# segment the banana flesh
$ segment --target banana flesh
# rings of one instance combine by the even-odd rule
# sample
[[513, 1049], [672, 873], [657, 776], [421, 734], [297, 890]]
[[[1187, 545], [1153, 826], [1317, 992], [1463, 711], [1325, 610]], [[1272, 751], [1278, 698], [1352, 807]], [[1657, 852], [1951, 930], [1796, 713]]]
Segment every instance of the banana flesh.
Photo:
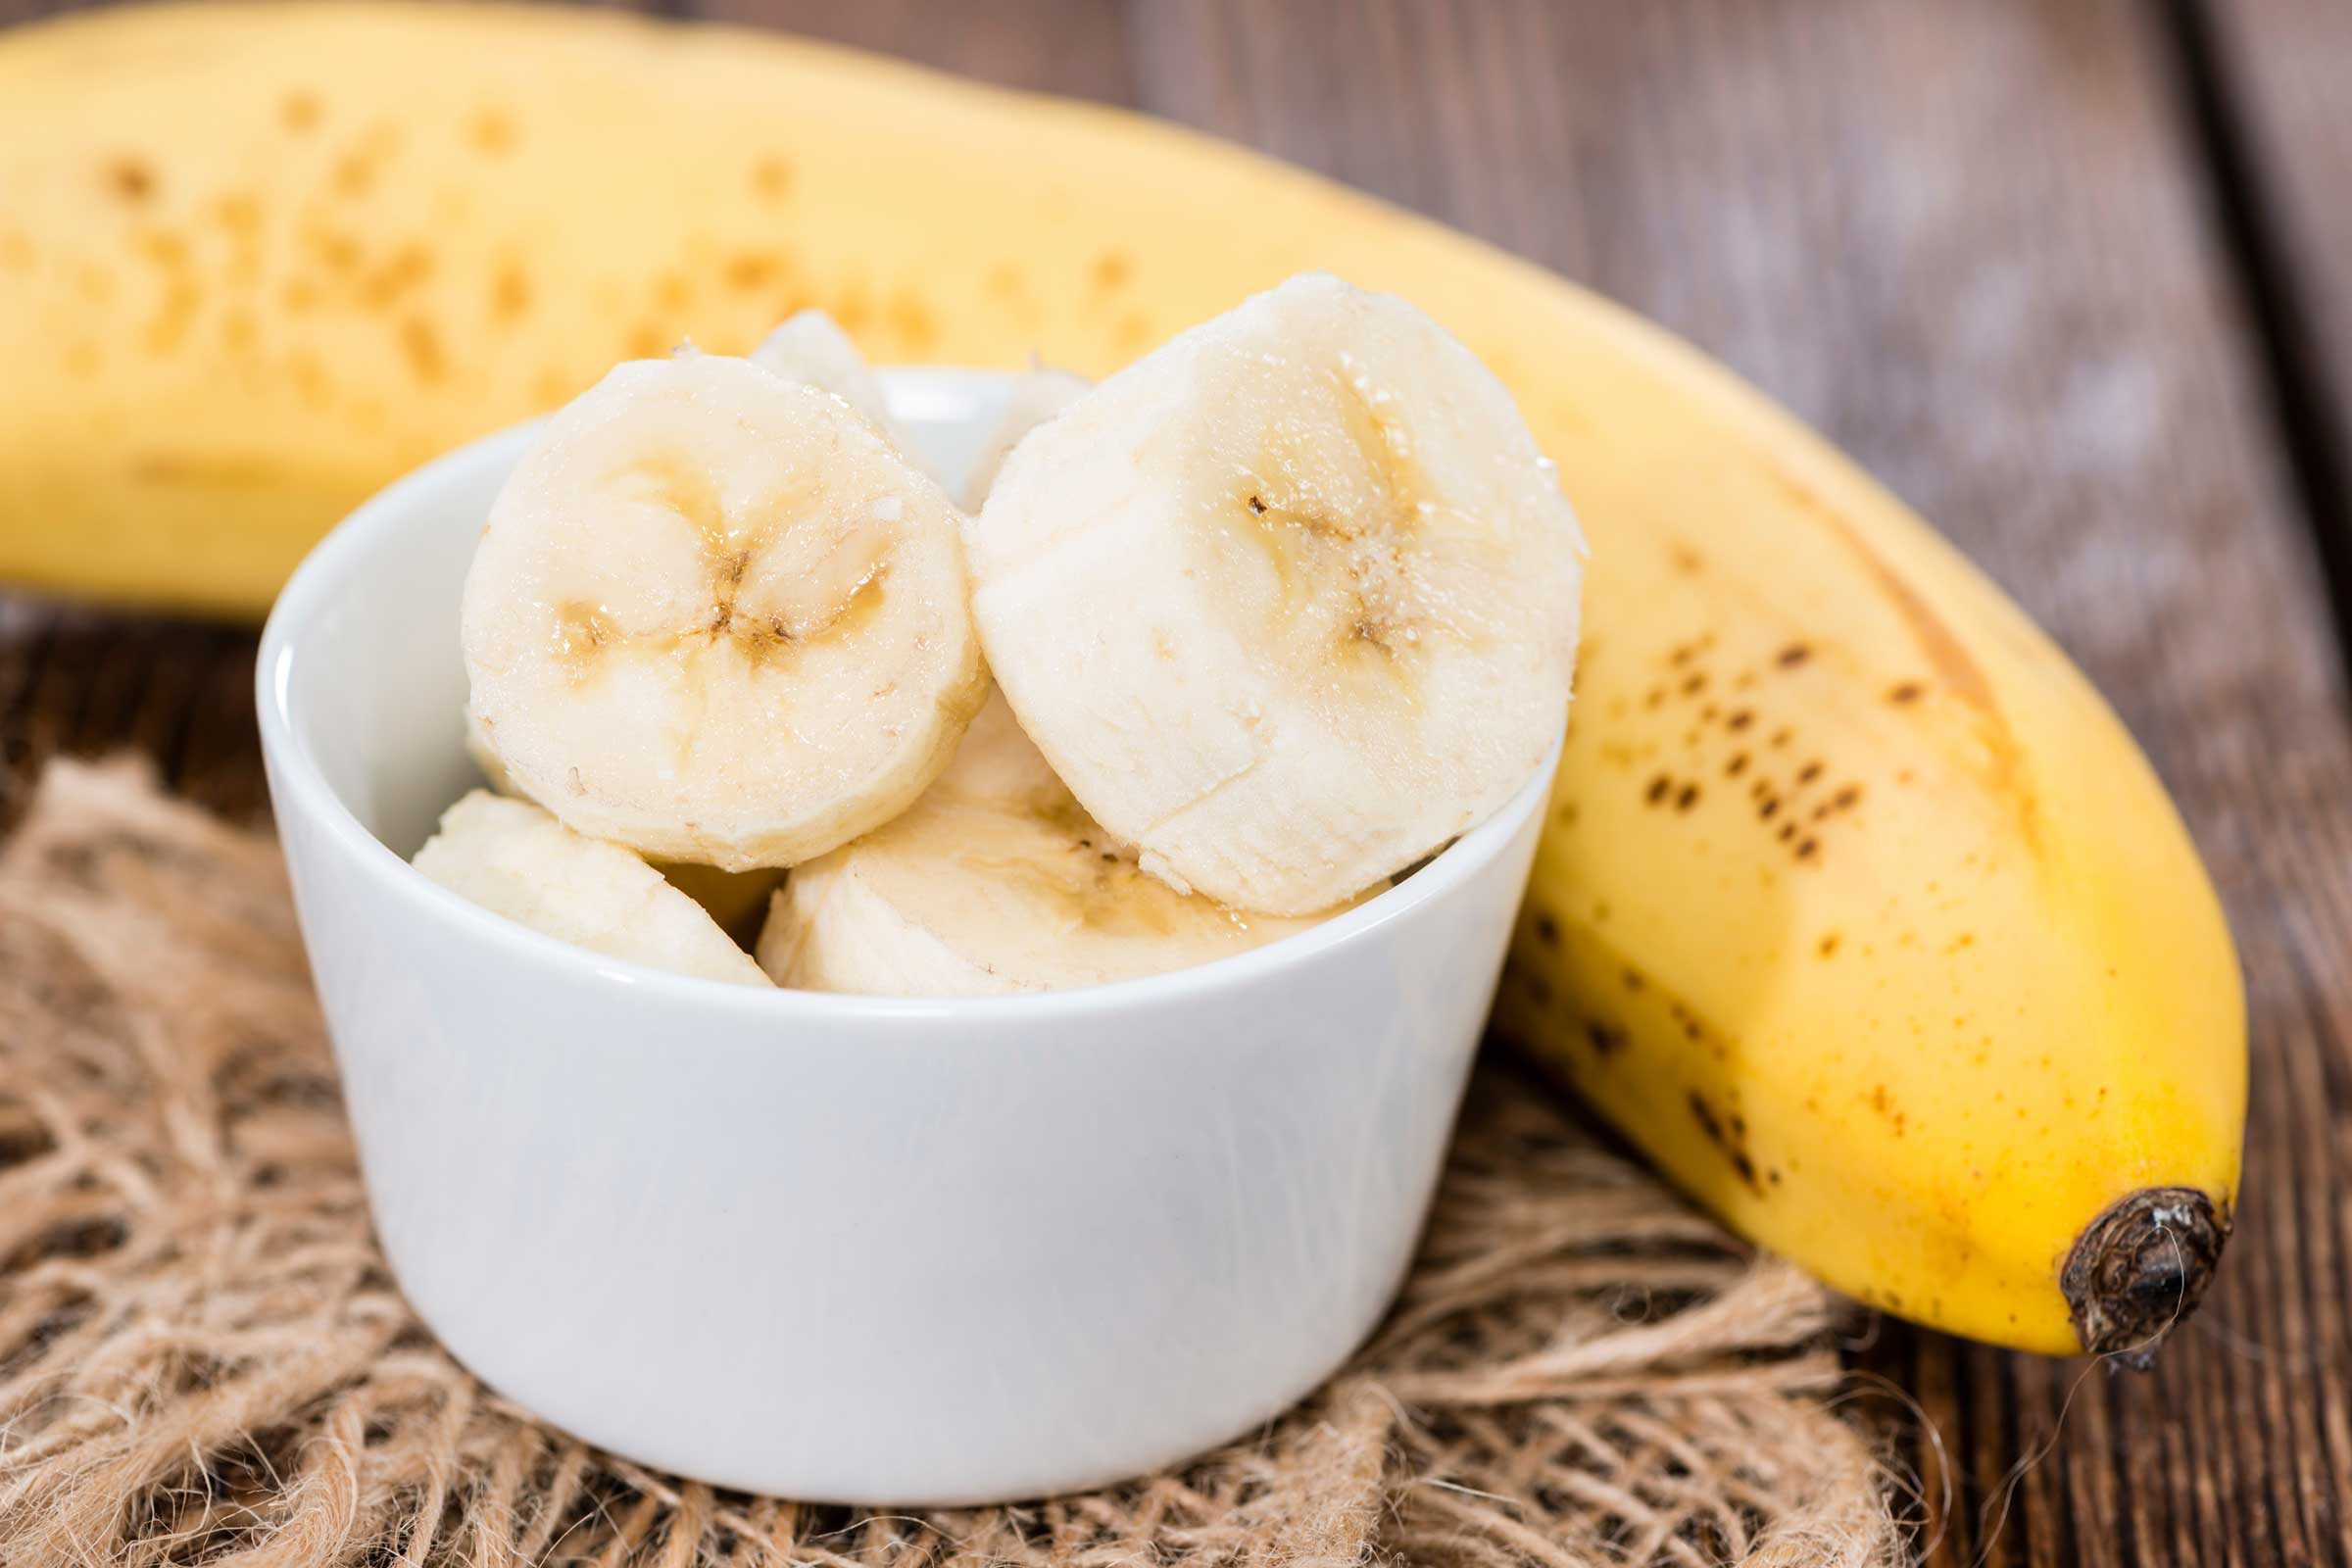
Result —
[[776, 327], [749, 357], [753, 363], [785, 378], [808, 384], [839, 398], [904, 452], [907, 445], [892, 418], [880, 383], [848, 334], [833, 318], [817, 309], [802, 310]]
[[[770, 894], [781, 885], [784, 873], [771, 867], [734, 873], [687, 861], [648, 860], [655, 870], [674, 887], [688, 896], [739, 946], [748, 952], [758, 933]], [[466, 745], [469, 757], [496, 794], [527, 799], [474, 728], [469, 726]]]
[[797, 869], [773, 902], [757, 950], [761, 965], [778, 984], [799, 989], [936, 996], [1011, 994], [1100, 984], [1213, 961], [1305, 929], [1315, 921], [1250, 914], [1176, 892], [1143, 873], [1134, 858], [1088, 817], [1024, 734], [1001, 697], [986, 705], [964, 737], [956, 761], [913, 809], [870, 835]]
[[1406, 303], [1307, 274], [1189, 330], [1085, 394], [1014, 449], [968, 532], [974, 616], [996, 677], [1022, 723], [1092, 816], [1138, 851], [1145, 871], [1236, 907], [1301, 916], [1356, 895], [1483, 819], [1527, 782], [1557, 737], [1574, 668], [1583, 542], [1555, 477], [1504, 389], [1460, 344]]
[[689, 352], [668, 360], [626, 363], [556, 416], [497, 498], [466, 580], [463, 616], [471, 730], [518, 788], [575, 829], [662, 858], [745, 871], [809, 859], [897, 815], [939, 774], [987, 686], [966, 606], [957, 514], [944, 494], [841, 400], [748, 361]]
[[768, 978], [698, 904], [626, 850], [573, 833], [533, 804], [475, 790], [451, 808], [413, 862], [420, 872], [466, 899], [522, 925], [591, 951], [682, 974], [736, 984], [765, 986]]

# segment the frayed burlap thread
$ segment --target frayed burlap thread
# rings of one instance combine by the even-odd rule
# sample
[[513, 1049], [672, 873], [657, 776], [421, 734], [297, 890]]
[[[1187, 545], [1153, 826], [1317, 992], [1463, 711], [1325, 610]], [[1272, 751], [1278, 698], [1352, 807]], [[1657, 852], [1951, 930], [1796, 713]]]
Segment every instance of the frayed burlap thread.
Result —
[[1180, 1470], [1099, 1493], [1009, 1507], [884, 1516], [728, 1494], [648, 1472], [542, 1427], [484, 1389], [440, 1349], [398, 1294], [375, 1246], [274, 847], [165, 798], [138, 766], [56, 763], [0, 858], [0, 1563], [35, 1565], [644, 1564], [1073, 1565], [1648, 1564], [1873, 1568], [1905, 1555], [1888, 1476], [1867, 1439], [1833, 1410], [1840, 1382], [1826, 1293], [1781, 1263], [1754, 1258], [1507, 1072], [1488, 1069], [1475, 1089], [1421, 1257], [1394, 1314], [1346, 1373], [1288, 1417]]

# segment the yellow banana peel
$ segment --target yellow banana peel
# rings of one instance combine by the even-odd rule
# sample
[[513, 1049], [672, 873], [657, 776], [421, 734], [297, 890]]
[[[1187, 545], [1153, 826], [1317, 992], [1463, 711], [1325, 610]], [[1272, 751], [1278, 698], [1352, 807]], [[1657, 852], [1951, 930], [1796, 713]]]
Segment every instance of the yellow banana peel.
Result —
[[1581, 694], [1499, 1021], [1726, 1221], [1870, 1303], [1964, 1335], [2037, 1350], [2143, 1351], [2211, 1273], [2237, 1183], [2246, 1065], [2238, 973], [2218, 905], [2179, 818], [2127, 733], [2062, 654], [1941, 539], [1812, 435], [1683, 344], [1549, 274], [1324, 182], [1175, 129], [1110, 111], [1010, 95], [819, 47], [733, 31], [521, 9], [231, 4], [106, 11], [0, 37], [0, 579], [123, 602], [254, 616], [312, 540], [369, 490], [443, 449], [568, 398], [616, 361], [692, 340], [735, 352], [798, 307], [830, 311], [879, 359], [1015, 366], [1034, 356], [1095, 375], [1292, 272], [1317, 267], [1409, 298], [1453, 329], [1501, 374], [1553, 458], [1594, 542]]

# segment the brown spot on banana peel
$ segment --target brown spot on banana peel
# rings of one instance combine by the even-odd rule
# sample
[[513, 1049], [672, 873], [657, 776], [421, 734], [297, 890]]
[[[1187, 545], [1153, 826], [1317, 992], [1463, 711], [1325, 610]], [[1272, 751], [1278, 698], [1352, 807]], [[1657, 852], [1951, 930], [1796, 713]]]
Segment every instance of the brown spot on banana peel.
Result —
[[781, 155], [771, 153], [760, 158], [752, 171], [751, 182], [754, 193], [764, 201], [779, 202], [790, 193], [794, 172], [792, 163]]
[[2166, 1335], [2195, 1307], [2211, 1280], [2233, 1221], [2229, 1206], [2192, 1188], [2146, 1188], [2120, 1199], [2082, 1230], [2061, 1265], [2058, 1282], [2082, 1349], [2134, 1370], [2146, 1370]]
[[1729, 1127], [1719, 1118], [1706, 1099], [1696, 1089], [1688, 1093], [1688, 1104], [1707, 1141], [1724, 1153], [1741, 1182], [1760, 1198], [1765, 1191], [1753, 1159], [1744, 1147], [1745, 1121], [1736, 1113], [1729, 1118]]
[[512, 118], [495, 107], [485, 107], [477, 112], [468, 122], [466, 135], [469, 145], [478, 153], [491, 158], [502, 157], [514, 148], [519, 132]]
[[113, 161], [104, 171], [104, 183], [110, 192], [124, 203], [134, 205], [145, 202], [153, 195], [156, 185], [156, 177], [151, 167], [136, 158], [124, 157]]
[[271, 482], [284, 470], [276, 459], [256, 453], [200, 453], [161, 450], [137, 453], [129, 458], [125, 470], [134, 483], [166, 485], [211, 486], [229, 488], [257, 487]]
[[1135, 270], [1135, 259], [1129, 252], [1113, 249], [1104, 252], [1096, 258], [1090, 268], [1091, 278], [1096, 291], [1103, 293], [1113, 292], [1126, 285], [1131, 279]]
[[1901, 573], [1880, 556], [1841, 514], [1806, 484], [1775, 464], [1765, 466], [1780, 489], [1856, 558], [1907, 626], [1943, 686], [1978, 714], [1980, 731], [1990, 758], [1990, 784], [2013, 804], [2027, 847], [2039, 854], [2036, 805], [2026, 776], [2023, 752], [1984, 669], [1949, 624]]
[[324, 108], [316, 94], [301, 89], [293, 89], [281, 99], [279, 106], [279, 122], [285, 131], [295, 134], [307, 132], [318, 124]]
[[1696, 1090], [1689, 1092], [1688, 1103], [1704, 1136], [1711, 1142], [1720, 1146], [1725, 1141], [1721, 1126], [1705, 1099]]

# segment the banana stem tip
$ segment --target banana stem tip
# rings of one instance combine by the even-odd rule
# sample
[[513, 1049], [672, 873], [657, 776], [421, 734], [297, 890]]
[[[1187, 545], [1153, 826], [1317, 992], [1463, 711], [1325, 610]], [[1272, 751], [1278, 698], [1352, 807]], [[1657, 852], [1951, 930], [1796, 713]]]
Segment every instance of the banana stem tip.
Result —
[[2106, 1209], [2078, 1238], [2063, 1266], [2059, 1280], [2082, 1349], [2134, 1370], [2148, 1370], [2161, 1344], [2173, 1327], [2194, 1309], [2210, 1282], [2230, 1228], [2230, 1212], [2201, 1191], [2185, 1188], [2151, 1188], [2130, 1194]]

